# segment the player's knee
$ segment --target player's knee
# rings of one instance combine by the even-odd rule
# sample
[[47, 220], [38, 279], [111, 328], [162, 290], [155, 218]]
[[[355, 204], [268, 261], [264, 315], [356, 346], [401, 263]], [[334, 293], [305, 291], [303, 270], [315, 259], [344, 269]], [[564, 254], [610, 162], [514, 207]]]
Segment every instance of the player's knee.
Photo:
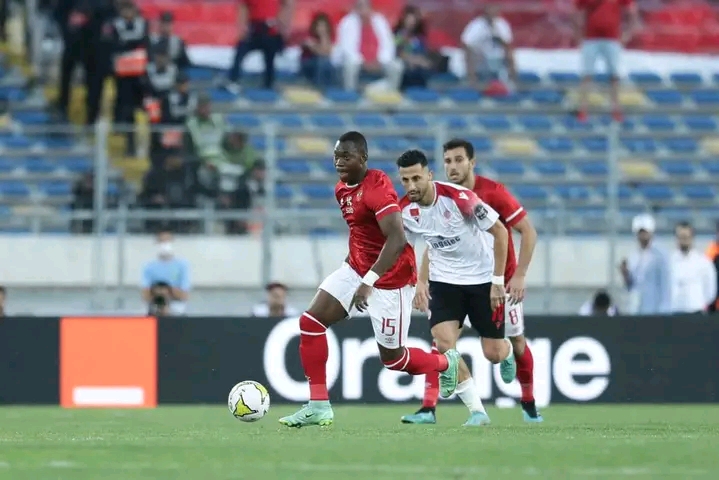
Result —
[[[400, 369], [405, 353], [406, 353], [404, 348], [390, 349], [378, 344], [379, 348], [379, 353], [380, 359], [385, 366], [390, 369], [396, 369]], [[395, 368], [391, 368], [397, 364], [400, 364]]]
[[522, 335], [513, 337], [509, 337], [509, 339], [512, 344], [515, 355], [520, 356], [523, 354], [526, 346], [526, 338]]
[[505, 351], [507, 347], [504, 341], [496, 340], [490, 341], [484, 341], [482, 346], [485, 358], [490, 362], [494, 364], [500, 363], [506, 356], [506, 351]]
[[449, 338], [434, 338], [437, 350], [441, 353], [443, 353], [454, 348], [455, 348], [456, 343], [453, 339]]

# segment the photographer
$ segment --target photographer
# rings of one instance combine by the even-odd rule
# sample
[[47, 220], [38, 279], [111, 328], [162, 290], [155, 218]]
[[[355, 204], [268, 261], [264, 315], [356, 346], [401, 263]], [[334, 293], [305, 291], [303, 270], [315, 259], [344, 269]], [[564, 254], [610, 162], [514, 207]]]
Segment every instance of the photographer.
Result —
[[171, 315], [181, 315], [185, 313], [191, 287], [190, 278], [190, 269], [188, 263], [183, 259], [177, 258], [174, 254], [172, 233], [168, 231], [160, 231], [157, 236], [156, 242], [157, 252], [157, 258], [147, 263], [144, 267], [141, 280], [142, 296], [143, 301], [149, 305], [155, 305], [157, 299], [153, 293], [153, 288], [157, 286], [165, 286], [169, 288], [169, 294], [166, 296], [170, 303], [166, 302]]
[[148, 311], [148, 316], [167, 316], [172, 315], [170, 307], [172, 298], [171, 286], [164, 282], [157, 282], [150, 287], [150, 301]]

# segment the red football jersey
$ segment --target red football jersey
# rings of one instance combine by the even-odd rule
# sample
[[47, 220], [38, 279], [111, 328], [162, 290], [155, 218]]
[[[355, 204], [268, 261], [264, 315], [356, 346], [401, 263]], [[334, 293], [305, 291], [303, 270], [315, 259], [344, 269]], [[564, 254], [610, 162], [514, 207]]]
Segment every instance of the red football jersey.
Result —
[[612, 39], [616, 40], [620, 38], [622, 21], [622, 16], [623, 8], [633, 6], [634, 0], [575, 0], [575, 4], [577, 8], [585, 12], [586, 16], [584, 27], [584, 34], [586, 39]]
[[[335, 188], [335, 194], [343, 216], [349, 227], [349, 264], [360, 276], [364, 276], [375, 263], [384, 245], [386, 239], [379, 226], [379, 220], [390, 213], [400, 213], [398, 197], [388, 176], [380, 170], [370, 169], [363, 180], [357, 185], [349, 186], [342, 182], [338, 182]], [[376, 288], [391, 290], [415, 284], [417, 274], [415, 253], [411, 245], [407, 244], [394, 266], [375, 283]]]
[[508, 256], [505, 271], [505, 283], [508, 283], [516, 271], [517, 262], [514, 245], [512, 238], [512, 227], [526, 217], [527, 213], [518, 201], [506, 188], [503, 184], [481, 176], [476, 175], [474, 188], [473, 190], [481, 200], [482, 200], [499, 214], [499, 218], [506, 227], [508, 231]]

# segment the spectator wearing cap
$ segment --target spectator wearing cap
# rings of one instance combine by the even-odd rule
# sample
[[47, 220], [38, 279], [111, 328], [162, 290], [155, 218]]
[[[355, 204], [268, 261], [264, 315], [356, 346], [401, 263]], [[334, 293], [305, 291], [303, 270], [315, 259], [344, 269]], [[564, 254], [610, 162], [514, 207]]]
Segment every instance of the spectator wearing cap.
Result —
[[578, 313], [581, 316], [615, 316], [618, 314], [618, 310], [615, 305], [614, 305], [610, 296], [605, 290], [599, 290], [591, 301], [585, 302], [581, 307]]
[[185, 42], [178, 36], [173, 33], [174, 16], [171, 12], [167, 11], [161, 14], [159, 20], [157, 33], [151, 34], [150, 41], [152, 51], [164, 51], [169, 55], [170, 61], [176, 65], [178, 69], [182, 70], [191, 66], [191, 62], [187, 53]]
[[[707, 248], [706, 253], [707, 256], [713, 264], [716, 271], [719, 272], [719, 221], [717, 221], [715, 239], [711, 242]], [[719, 294], [718, 292], [717, 297], [711, 306], [708, 311], [715, 312], [719, 311]]]
[[629, 258], [622, 261], [620, 267], [625, 286], [630, 295], [628, 312], [632, 314], [647, 315], [671, 313], [671, 278], [670, 263], [666, 253], [653, 243], [653, 236], [656, 226], [654, 218], [648, 214], [639, 214], [632, 220], [632, 231], [636, 236], [638, 243], [638, 248], [630, 254]]
[[287, 303], [287, 298], [288, 286], [278, 282], [274, 282], [267, 285], [265, 289], [267, 293], [267, 297], [265, 302], [255, 305], [252, 310], [252, 317], [275, 318], [279, 318], [294, 317], [299, 315], [298, 311]]
[[672, 313], [702, 313], [707, 311], [709, 306], [714, 303], [717, 295], [717, 273], [711, 261], [704, 255], [694, 248], [694, 230], [689, 222], [680, 222], [675, 228], [677, 247], [670, 255], [672, 276], [671, 280], [672, 292]]

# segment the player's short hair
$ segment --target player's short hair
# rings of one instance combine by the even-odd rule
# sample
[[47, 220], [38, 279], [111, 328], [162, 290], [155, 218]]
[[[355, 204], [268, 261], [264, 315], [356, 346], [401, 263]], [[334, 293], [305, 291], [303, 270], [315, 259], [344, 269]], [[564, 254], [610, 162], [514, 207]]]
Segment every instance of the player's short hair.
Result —
[[611, 305], [611, 298], [606, 291], [601, 290], [596, 293], [593, 302], [593, 307], [596, 309], [608, 309]]
[[0, 285], [0, 294], [5, 295], [6, 293], [6, 288], [4, 286]]
[[689, 229], [693, 234], [694, 230], [692, 224], [688, 221], [681, 221], [676, 224], [675, 229], [684, 228]]
[[457, 148], [463, 148], [466, 153], [468, 158], [470, 159], [474, 158], [475, 152], [472, 143], [466, 140], [458, 138], [450, 140], [443, 145], [443, 153]]
[[423, 167], [428, 167], [429, 162], [424, 152], [415, 149], [411, 149], [406, 151], [402, 154], [398, 158], [396, 163], [398, 167], [404, 168], [419, 164]]
[[365, 153], [368, 151], [368, 147], [366, 139], [363, 134], [357, 131], [350, 131], [345, 133], [339, 137], [339, 142], [345, 142], [352, 143], [358, 151]]

